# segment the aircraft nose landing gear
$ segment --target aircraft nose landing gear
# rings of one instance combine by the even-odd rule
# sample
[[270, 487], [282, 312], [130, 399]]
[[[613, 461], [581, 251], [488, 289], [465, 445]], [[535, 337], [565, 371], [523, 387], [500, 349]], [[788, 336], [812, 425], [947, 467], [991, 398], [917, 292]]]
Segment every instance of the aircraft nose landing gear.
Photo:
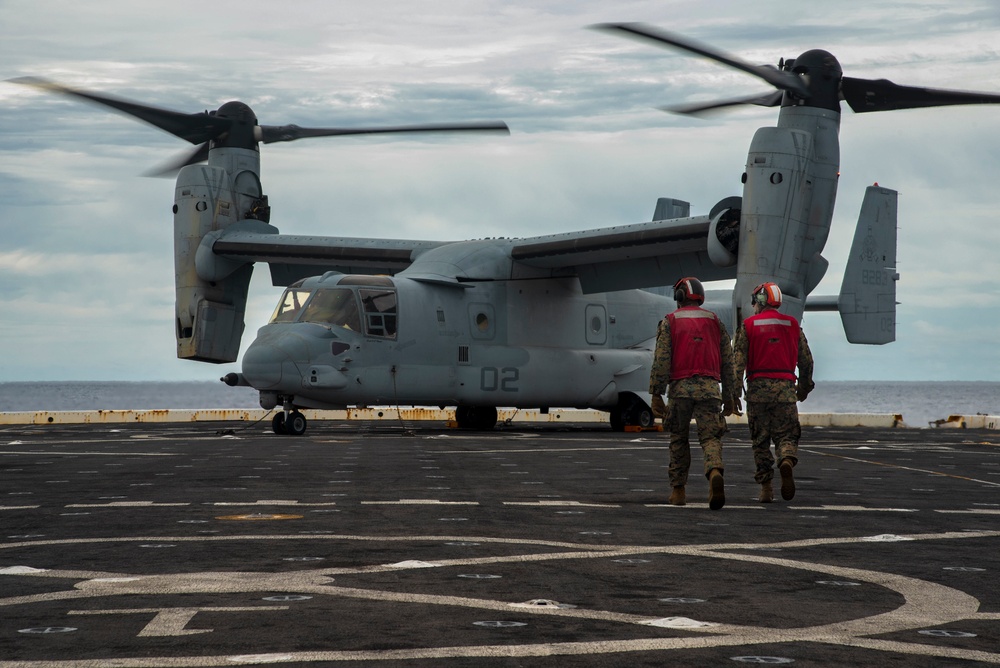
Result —
[[272, 420], [272, 429], [275, 434], [299, 436], [305, 433], [307, 425], [307, 421], [304, 415], [300, 412], [296, 410], [289, 410], [276, 414]]

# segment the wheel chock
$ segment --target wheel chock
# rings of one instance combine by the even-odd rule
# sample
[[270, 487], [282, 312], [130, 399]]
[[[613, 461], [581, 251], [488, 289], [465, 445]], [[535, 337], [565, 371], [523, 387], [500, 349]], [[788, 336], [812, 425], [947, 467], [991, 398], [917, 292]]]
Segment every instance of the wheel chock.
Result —
[[664, 431], [663, 426], [658, 424], [653, 425], [648, 427], [643, 427], [639, 425], [626, 425], [623, 430], [626, 432], [660, 432]]

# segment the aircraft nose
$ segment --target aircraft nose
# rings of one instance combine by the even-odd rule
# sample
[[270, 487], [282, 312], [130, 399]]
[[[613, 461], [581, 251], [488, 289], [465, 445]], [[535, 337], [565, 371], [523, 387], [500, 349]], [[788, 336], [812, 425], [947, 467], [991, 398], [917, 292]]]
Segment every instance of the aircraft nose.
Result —
[[244, 355], [242, 367], [244, 377], [251, 386], [259, 390], [272, 389], [278, 389], [284, 378], [298, 378], [299, 374], [296, 366], [288, 353], [280, 347], [271, 343], [254, 342], [249, 347]]

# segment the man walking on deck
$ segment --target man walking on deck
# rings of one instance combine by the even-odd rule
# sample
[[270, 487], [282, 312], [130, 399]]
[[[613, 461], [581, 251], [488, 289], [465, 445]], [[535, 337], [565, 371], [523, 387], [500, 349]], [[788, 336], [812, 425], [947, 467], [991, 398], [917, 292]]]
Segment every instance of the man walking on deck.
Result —
[[[773, 440], [781, 479], [781, 495], [784, 500], [793, 499], [795, 492], [793, 469], [798, 460], [798, 444], [801, 434], [796, 401], [804, 401], [813, 388], [813, 359], [805, 336], [797, 319], [778, 311], [782, 300], [781, 290], [775, 283], [767, 282], [756, 287], [752, 294], [754, 315], [746, 319], [738, 329], [733, 344], [737, 383], [737, 397], [741, 393], [744, 370], [747, 378], [747, 412], [755, 464], [755, 479], [761, 486], [759, 503], [773, 502], [772, 480], [775, 457], [771, 455], [770, 445]], [[796, 366], [799, 373], [796, 384]]]
[[[727, 429], [724, 416], [739, 410], [730, 338], [726, 327], [715, 314], [700, 307], [705, 298], [704, 288], [698, 278], [689, 277], [680, 279], [674, 286], [674, 296], [678, 308], [663, 319], [659, 325], [650, 381], [650, 390], [654, 411], [662, 414], [664, 426], [671, 432], [669, 475], [672, 490], [669, 503], [673, 505], [685, 505], [685, 489], [691, 462], [689, 438], [690, 421], [694, 418], [704, 456], [704, 471], [709, 483], [709, 507], [714, 510], [721, 509], [725, 502], [721, 438]], [[668, 405], [664, 406], [662, 397], [669, 383]]]

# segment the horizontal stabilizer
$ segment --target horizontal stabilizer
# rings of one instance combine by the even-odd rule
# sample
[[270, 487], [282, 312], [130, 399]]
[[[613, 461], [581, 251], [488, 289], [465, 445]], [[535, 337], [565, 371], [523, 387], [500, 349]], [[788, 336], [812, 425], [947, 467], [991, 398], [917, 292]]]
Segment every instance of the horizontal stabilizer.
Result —
[[867, 188], [837, 304], [848, 341], [863, 344], [885, 344], [895, 340], [896, 303], [896, 285], [899, 275], [896, 270], [897, 232], [897, 191], [875, 186]]

